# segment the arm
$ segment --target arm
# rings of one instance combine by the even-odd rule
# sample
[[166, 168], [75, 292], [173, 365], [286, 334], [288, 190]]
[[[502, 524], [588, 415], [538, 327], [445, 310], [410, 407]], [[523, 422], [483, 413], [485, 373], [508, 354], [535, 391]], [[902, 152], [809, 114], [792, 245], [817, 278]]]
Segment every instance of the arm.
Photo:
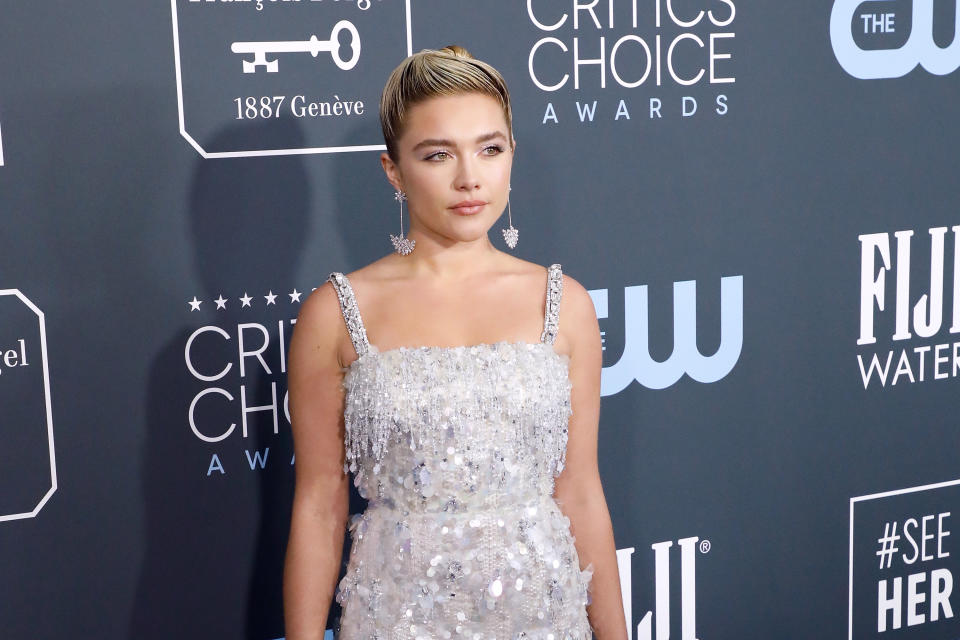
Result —
[[344, 445], [342, 372], [338, 345], [347, 333], [331, 283], [325, 283], [306, 299], [300, 311], [289, 349], [288, 385], [295, 458], [295, 489], [289, 538], [286, 554], [283, 583], [284, 611], [287, 640], [322, 640], [329, 610], [338, 578], [349, 505], [349, 476], [343, 472]]
[[593, 563], [594, 573], [591, 582], [592, 601], [588, 608], [589, 619], [598, 640], [625, 640], [627, 635], [612, 526], [599, 474], [597, 453], [602, 355], [599, 328], [593, 304], [586, 290], [574, 280], [564, 275], [564, 293], [561, 304], [560, 338], [570, 353], [570, 366], [572, 415], [569, 422], [566, 467], [556, 479], [554, 496], [563, 513], [570, 519], [576, 547], [582, 566]]

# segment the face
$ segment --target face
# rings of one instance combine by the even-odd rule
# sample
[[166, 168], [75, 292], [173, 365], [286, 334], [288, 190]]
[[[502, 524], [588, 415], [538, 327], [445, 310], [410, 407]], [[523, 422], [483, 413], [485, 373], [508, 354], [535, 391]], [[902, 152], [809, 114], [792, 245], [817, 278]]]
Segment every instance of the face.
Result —
[[486, 234], [504, 210], [507, 202], [513, 154], [503, 111], [498, 100], [483, 94], [472, 93], [452, 96], [439, 96], [417, 104], [408, 110], [405, 116], [403, 133], [397, 142], [396, 162], [383, 153], [381, 159], [388, 178], [395, 188], [406, 192], [410, 217], [410, 232], [417, 237], [428, 237], [446, 246], [459, 242], [486, 241]]

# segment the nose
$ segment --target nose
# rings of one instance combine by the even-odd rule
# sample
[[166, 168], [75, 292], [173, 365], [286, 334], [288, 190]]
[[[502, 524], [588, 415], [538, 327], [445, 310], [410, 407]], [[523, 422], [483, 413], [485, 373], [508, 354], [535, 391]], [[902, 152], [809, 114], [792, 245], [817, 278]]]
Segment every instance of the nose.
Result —
[[474, 158], [468, 156], [458, 161], [457, 172], [455, 178], [455, 188], [460, 191], [471, 191], [480, 187], [480, 178], [479, 171]]

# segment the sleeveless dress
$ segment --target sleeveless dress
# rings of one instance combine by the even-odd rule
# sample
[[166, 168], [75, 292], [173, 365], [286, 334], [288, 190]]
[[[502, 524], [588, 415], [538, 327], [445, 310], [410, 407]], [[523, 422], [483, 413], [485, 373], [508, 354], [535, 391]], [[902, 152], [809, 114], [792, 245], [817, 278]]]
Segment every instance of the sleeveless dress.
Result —
[[581, 570], [569, 522], [553, 498], [554, 478], [564, 468], [570, 405], [569, 357], [554, 351], [562, 284], [560, 264], [548, 268], [544, 325], [540, 343], [506, 341], [457, 347], [403, 347], [382, 351], [369, 343], [352, 288], [344, 273], [330, 274], [357, 357], [344, 371], [345, 473], [352, 472], [360, 495], [370, 501], [365, 511], [350, 518], [352, 546], [345, 576], [338, 584], [336, 598], [343, 608], [337, 637], [346, 640], [371, 640], [467, 638], [479, 640], [590, 640], [592, 636], [586, 613], [593, 565]]

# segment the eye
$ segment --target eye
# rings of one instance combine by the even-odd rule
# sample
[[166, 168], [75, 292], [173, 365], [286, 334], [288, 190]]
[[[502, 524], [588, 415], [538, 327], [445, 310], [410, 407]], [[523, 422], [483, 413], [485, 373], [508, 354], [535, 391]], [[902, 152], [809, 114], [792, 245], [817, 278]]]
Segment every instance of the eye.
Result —
[[499, 145], [491, 145], [483, 149], [483, 151], [485, 154], [490, 156], [497, 155], [503, 152], [503, 148]]
[[426, 157], [425, 160], [437, 162], [445, 160], [450, 157], [449, 153], [445, 151], [438, 151]]

